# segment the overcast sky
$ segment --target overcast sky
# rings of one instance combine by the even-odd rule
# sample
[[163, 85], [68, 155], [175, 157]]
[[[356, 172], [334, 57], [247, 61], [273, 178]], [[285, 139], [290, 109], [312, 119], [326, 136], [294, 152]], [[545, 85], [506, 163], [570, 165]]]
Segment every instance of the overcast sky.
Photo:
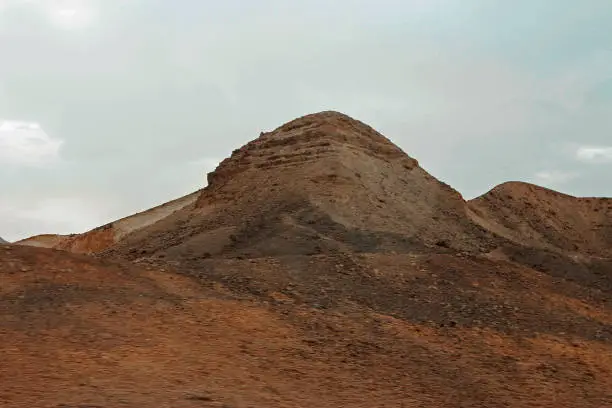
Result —
[[12, 241], [39, 233], [80, 232], [193, 191], [205, 185], [205, 174], [235, 148], [297, 116], [327, 109], [339, 110], [372, 125], [421, 162], [425, 169], [471, 198], [506, 180], [530, 181], [575, 195], [612, 197], [612, 0], [251, 0], [0, 0], [0, 236]]

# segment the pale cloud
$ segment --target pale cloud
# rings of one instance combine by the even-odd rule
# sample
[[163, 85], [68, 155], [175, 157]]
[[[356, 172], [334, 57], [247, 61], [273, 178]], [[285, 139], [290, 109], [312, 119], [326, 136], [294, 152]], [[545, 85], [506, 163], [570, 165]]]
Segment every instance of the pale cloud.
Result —
[[37, 123], [8, 120], [0, 121], [0, 163], [12, 165], [40, 166], [52, 163], [59, 160], [59, 156], [63, 141], [49, 136]]
[[83, 0], [61, 1], [48, 0], [48, 1], [41, 3], [43, 10], [51, 24], [57, 28], [69, 30], [76, 29], [83, 29], [91, 26], [96, 22], [99, 17], [99, 7], [97, 3], [91, 0]]
[[99, 0], [0, 0], [0, 12], [11, 10], [24, 10], [36, 14], [53, 27], [64, 30], [83, 29], [90, 27], [98, 21], [100, 13]]
[[33, 4], [38, 3], [41, 1], [39, 0], [0, 0], [0, 12], [8, 11], [9, 10], [13, 8], [21, 6], [25, 6]]
[[577, 149], [575, 155], [578, 160], [590, 163], [607, 163], [612, 162], [612, 146], [582, 146]]

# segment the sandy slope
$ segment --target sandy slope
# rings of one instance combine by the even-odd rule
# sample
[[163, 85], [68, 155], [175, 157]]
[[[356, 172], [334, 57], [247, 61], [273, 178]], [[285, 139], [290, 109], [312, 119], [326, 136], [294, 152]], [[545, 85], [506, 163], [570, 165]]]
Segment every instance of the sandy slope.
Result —
[[191, 277], [163, 268], [95, 260], [87, 257], [42, 248], [0, 247], [0, 356], [0, 405], [4, 407], [285, 407], [492, 407], [603, 407], [612, 402], [612, 331], [612, 311], [604, 299], [610, 292], [594, 297], [579, 283], [558, 283], [551, 277], [522, 267], [441, 255], [415, 256], [385, 255], [297, 257], [251, 261], [210, 260]]

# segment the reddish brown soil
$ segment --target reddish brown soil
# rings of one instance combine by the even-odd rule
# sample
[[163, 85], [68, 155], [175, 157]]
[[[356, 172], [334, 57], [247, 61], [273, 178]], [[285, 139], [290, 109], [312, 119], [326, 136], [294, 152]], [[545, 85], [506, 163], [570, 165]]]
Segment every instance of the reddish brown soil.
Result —
[[195, 278], [155, 268], [103, 261], [46, 249], [6, 246], [0, 249], [2, 285], [0, 291], [0, 406], [17, 407], [341, 407], [492, 407], [603, 407], [611, 403], [612, 373], [611, 310], [603, 295], [593, 296], [579, 284], [557, 283], [553, 278], [519, 266], [495, 264], [487, 260], [454, 258], [443, 255], [417, 256], [372, 255], [238, 261], [210, 261]]
[[[508, 183], [468, 203], [454, 190], [431, 176], [414, 160], [369, 126], [334, 111], [298, 118], [238, 149], [209, 176], [209, 186], [200, 192], [52, 245], [65, 251], [14, 245], [0, 247], [0, 406], [7, 407], [443, 407], [612, 407], [612, 271], [610, 199], [579, 199], [523, 183]], [[95, 258], [67, 252], [95, 252]]]

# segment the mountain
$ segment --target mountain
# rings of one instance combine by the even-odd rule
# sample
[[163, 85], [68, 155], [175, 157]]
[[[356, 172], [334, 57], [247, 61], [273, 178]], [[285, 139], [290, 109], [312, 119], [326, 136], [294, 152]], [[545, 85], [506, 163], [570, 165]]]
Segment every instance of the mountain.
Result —
[[0, 406], [7, 407], [46, 406], [72, 408], [87, 406], [258, 407], [395, 407], [408, 406], [459, 407], [523, 406], [598, 407], [611, 406], [612, 350], [612, 258], [610, 251], [610, 199], [573, 197], [524, 183], [504, 183], [476, 200], [464, 201], [460, 194], [422, 169], [416, 161], [368, 125], [336, 112], [322, 112], [293, 120], [237, 149], [208, 176], [208, 187], [187, 196], [83, 234], [38, 237], [0, 248], [0, 340]]
[[337, 112], [322, 112], [294, 120], [236, 150], [208, 176], [209, 185], [198, 194], [198, 199], [162, 220], [121, 237], [117, 246], [107, 246], [104, 230], [95, 230], [80, 239], [89, 242], [87, 249], [95, 253], [99, 247], [106, 247], [130, 257], [154, 256], [192, 258], [213, 256], [230, 257], [253, 257], [289, 254], [314, 254], [335, 251], [388, 251], [407, 252], [418, 248], [443, 247], [461, 251], [483, 251], [492, 247], [495, 237], [468, 217], [462, 196], [447, 185], [438, 181], [419, 166], [417, 162], [369, 126]]
[[612, 198], [578, 198], [526, 183], [504, 183], [470, 202], [465, 202], [459, 193], [430, 175], [412, 158], [371, 127], [338, 112], [321, 112], [293, 120], [237, 149], [208, 176], [208, 186], [200, 191], [85, 233], [68, 236], [45, 235], [22, 240], [21, 244], [49, 247], [83, 253], [115, 252], [134, 259], [142, 257], [199, 258], [212, 256], [231, 257], [252, 257], [288, 254], [314, 254], [332, 251], [382, 252], [388, 251], [405, 252], [441, 247], [456, 251], [484, 253], [516, 246], [541, 249], [576, 258], [612, 257]]
[[8, 242], [3, 239], [0, 237], [0, 244], [7, 244]]

